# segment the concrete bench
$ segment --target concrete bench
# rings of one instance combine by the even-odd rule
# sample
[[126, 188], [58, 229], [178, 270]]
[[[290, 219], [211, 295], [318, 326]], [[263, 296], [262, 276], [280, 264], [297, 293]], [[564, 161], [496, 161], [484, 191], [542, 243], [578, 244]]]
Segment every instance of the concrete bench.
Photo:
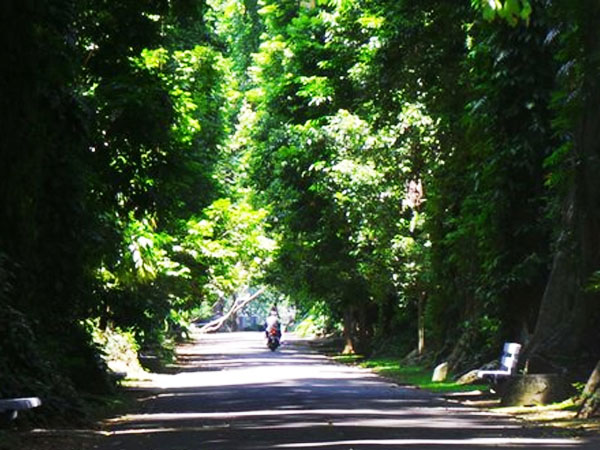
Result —
[[477, 371], [477, 378], [491, 381], [494, 384], [498, 384], [499, 381], [515, 374], [516, 372], [519, 354], [521, 348], [521, 344], [508, 342], [504, 344], [502, 354], [500, 358], [500, 367], [496, 370], [481, 370]]
[[42, 404], [41, 400], [37, 397], [28, 397], [24, 398], [18, 398], [0, 399], [0, 414], [4, 420], [8, 421], [13, 420], [17, 417], [18, 411], [30, 409], [40, 406]]

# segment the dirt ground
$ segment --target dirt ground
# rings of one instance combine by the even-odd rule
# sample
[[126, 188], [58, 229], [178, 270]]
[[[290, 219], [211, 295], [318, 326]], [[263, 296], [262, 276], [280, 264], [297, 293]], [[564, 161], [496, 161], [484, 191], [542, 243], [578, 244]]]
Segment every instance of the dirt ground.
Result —
[[554, 429], [558, 433], [567, 435], [578, 436], [589, 434], [600, 436], [600, 417], [596, 417], [588, 419], [576, 419], [576, 410], [570, 409], [565, 409], [562, 404], [554, 405], [501, 407], [499, 399], [480, 394], [476, 395], [472, 398], [461, 398], [462, 404], [513, 416], [523, 421], [530, 426], [541, 426]]

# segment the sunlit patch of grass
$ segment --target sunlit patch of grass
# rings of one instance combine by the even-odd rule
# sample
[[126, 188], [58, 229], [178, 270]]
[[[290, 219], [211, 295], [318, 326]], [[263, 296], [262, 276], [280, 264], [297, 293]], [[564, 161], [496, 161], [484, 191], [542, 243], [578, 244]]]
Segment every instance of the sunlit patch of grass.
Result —
[[469, 385], [454, 383], [456, 382], [438, 382], [434, 383], [430, 381], [430, 382], [422, 385], [419, 387], [430, 390], [434, 392], [460, 392], [483, 391], [488, 391], [490, 386], [483, 384], [469, 384]]
[[452, 381], [442, 382], [431, 382], [432, 370], [419, 366], [407, 366], [400, 363], [399, 359], [390, 357], [382, 358], [365, 359], [359, 355], [340, 355], [334, 358], [337, 361], [344, 363], [352, 363], [372, 370], [376, 373], [386, 377], [400, 384], [410, 385], [436, 392], [466, 392], [479, 390], [484, 391], [488, 389], [488, 385], [482, 384], [462, 385]]

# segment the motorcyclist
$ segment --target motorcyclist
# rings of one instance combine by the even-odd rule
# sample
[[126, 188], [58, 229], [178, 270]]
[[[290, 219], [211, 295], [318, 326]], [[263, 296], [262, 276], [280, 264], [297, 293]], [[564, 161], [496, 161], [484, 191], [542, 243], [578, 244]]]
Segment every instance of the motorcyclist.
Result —
[[269, 314], [269, 315], [266, 319], [265, 334], [268, 339], [271, 330], [275, 329], [277, 338], [280, 339], [281, 337], [281, 328], [279, 319], [279, 315], [276, 307], [273, 306]]

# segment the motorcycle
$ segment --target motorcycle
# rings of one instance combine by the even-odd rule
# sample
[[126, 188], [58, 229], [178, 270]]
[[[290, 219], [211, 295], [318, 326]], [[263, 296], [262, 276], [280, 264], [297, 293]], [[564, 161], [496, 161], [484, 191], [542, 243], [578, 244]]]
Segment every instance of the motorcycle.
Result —
[[280, 343], [280, 335], [278, 330], [274, 327], [272, 328], [271, 328], [267, 334], [267, 347], [272, 351], [274, 351], [279, 347]]

